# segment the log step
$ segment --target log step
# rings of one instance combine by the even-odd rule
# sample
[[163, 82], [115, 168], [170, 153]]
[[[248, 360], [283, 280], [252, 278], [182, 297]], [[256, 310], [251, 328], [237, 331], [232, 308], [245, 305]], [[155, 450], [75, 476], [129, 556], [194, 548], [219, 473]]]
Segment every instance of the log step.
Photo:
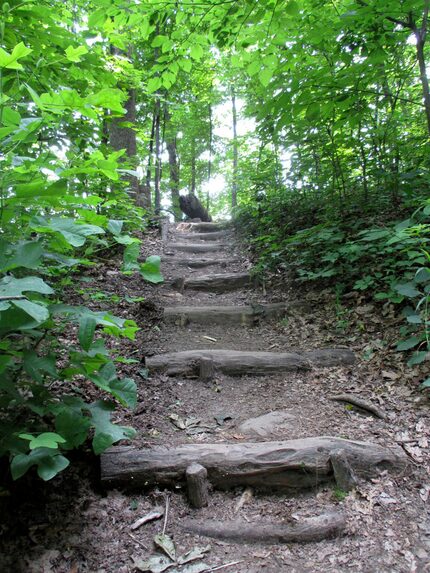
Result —
[[176, 228], [180, 231], [188, 231], [197, 233], [206, 232], [218, 232], [224, 230], [229, 227], [230, 223], [226, 221], [224, 222], [199, 222], [201, 223], [183, 222], [179, 223]]
[[213, 324], [228, 325], [252, 325], [262, 319], [268, 320], [281, 317], [285, 314], [287, 307], [286, 303], [273, 303], [275, 304], [244, 306], [206, 306], [198, 307], [186, 306], [168, 307], [164, 309], [164, 318], [165, 322], [184, 326], [189, 323], [193, 323], [209, 325]]
[[221, 243], [211, 244], [204, 244], [195, 243], [197, 244], [187, 243], [168, 243], [165, 248], [165, 251], [172, 252], [179, 251], [193, 253], [216, 252], [225, 247], [225, 244]]
[[125, 486], [129, 488], [151, 486], [174, 487], [185, 482], [187, 469], [194, 463], [199, 464], [207, 470], [207, 477], [212, 486], [221, 489], [227, 489], [238, 486], [249, 486], [265, 490], [274, 490], [294, 492], [314, 488], [320, 485], [335, 482], [331, 456], [342, 452], [357, 476], [367, 479], [377, 476], [381, 471], [388, 470], [398, 472], [403, 471], [408, 464], [408, 458], [402, 449], [398, 447], [391, 448], [372, 443], [352, 441], [335, 437], [314, 437], [302, 439], [270, 442], [213, 444], [202, 443], [182, 445], [174, 448], [159, 446], [149, 449], [137, 449], [130, 447], [119, 446], [111, 448], [101, 455], [101, 479], [104, 484], [110, 486]]
[[162, 259], [163, 262], [173, 263], [180, 266], [184, 266], [192, 268], [201, 268], [218, 265], [224, 268], [228, 264], [234, 263], [239, 261], [239, 259], [235, 258], [228, 259], [224, 258], [217, 259], [200, 257], [202, 258], [192, 258], [194, 259], [187, 258], [181, 259], [170, 257], [165, 255]]
[[345, 533], [347, 523], [346, 514], [339, 512], [332, 512], [312, 517], [302, 518], [298, 522], [288, 523], [278, 523], [275, 518], [274, 523], [266, 523], [259, 521], [255, 523], [237, 520], [232, 522], [211, 520], [181, 520], [180, 526], [185, 531], [199, 535], [224, 540], [228, 542], [249, 543], [253, 544], [258, 543], [272, 544], [289, 543], [295, 542], [300, 543], [315, 542], [340, 536]]
[[181, 290], [186, 289], [222, 293], [242, 288], [250, 285], [251, 283], [250, 275], [247, 273], [224, 273], [218, 274], [204, 275], [188, 279], [182, 278], [173, 279], [172, 286]]
[[227, 236], [227, 231], [216, 231], [215, 232], [203, 233], [185, 233], [181, 232], [176, 234], [176, 237], [179, 239], [206, 241], [215, 241], [223, 239]]
[[229, 375], [261, 375], [269, 373], [291, 371], [306, 370], [314, 366], [326, 367], [333, 366], [349, 365], [355, 362], [355, 356], [352, 351], [345, 349], [323, 349], [300, 353], [294, 352], [279, 353], [269, 352], [203, 349], [168, 353], [146, 358], [146, 365], [150, 371], [162, 371], [171, 376], [197, 376], [200, 370], [200, 363], [202, 359], [208, 359], [213, 361], [215, 369]]

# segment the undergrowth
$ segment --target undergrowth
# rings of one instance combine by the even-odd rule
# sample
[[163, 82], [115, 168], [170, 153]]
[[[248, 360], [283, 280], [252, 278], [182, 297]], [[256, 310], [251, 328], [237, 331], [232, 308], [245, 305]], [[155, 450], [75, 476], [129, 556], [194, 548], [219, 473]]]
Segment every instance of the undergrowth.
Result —
[[[430, 345], [430, 199], [421, 199], [412, 204], [406, 202], [397, 208], [386, 205], [384, 210], [378, 212], [375, 204], [369, 209], [352, 207], [336, 213], [329, 209], [329, 201], [315, 209], [315, 203], [300, 202], [293, 209], [289, 200], [272, 195], [269, 199], [243, 206], [237, 211], [236, 222], [239, 230], [248, 237], [256, 259], [255, 273], [260, 274], [275, 271], [282, 271], [290, 275], [298, 282], [333, 288], [337, 295], [355, 290], [370, 299], [400, 305], [405, 321], [399, 335], [397, 351], [411, 351], [408, 362], [412, 366], [428, 360]], [[421, 387], [430, 387], [430, 377], [422, 382]]]

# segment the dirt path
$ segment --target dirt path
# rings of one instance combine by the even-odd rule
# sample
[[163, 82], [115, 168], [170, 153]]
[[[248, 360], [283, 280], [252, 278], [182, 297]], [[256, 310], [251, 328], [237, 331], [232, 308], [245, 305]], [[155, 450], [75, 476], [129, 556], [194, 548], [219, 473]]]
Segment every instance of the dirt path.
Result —
[[[202, 557], [185, 566], [165, 570], [187, 573], [221, 570], [229, 573], [374, 571], [393, 572], [429, 571], [430, 551], [428, 409], [401, 399], [402, 391], [387, 378], [375, 378], [375, 371], [360, 359], [363, 341], [338, 335], [316, 302], [300, 300], [300, 293], [252, 285], [215, 292], [209, 285], [205, 291], [192, 289], [189, 280], [203, 276], [226, 275], [245, 273], [251, 266], [236, 245], [231, 230], [211, 241], [181, 224], [181, 229], [170, 228], [162, 264], [167, 283], [158, 291], [158, 303], [173, 310], [182, 307], [249, 307], [251, 313], [232, 325], [227, 318], [204, 323], [190, 321], [186, 309], [153, 330], [144, 343], [143, 353], [150, 361], [160, 354], [192, 350], [228, 350], [303, 354], [319, 348], [347, 347], [358, 356], [354, 365], [348, 359], [328, 368], [311, 362], [308, 368], [238, 376], [217, 370], [205, 377], [198, 360], [191, 370], [172, 377], [169, 372], [152, 372], [139, 386], [139, 405], [133, 413], [123, 413], [120, 420], [140, 428], [134, 448], [173, 447], [188, 444], [241, 444], [329, 436], [400, 448], [410, 464], [402, 473], [383, 471], [364, 481], [348, 494], [333, 482], [294, 493], [270, 493], [238, 486], [224, 491], [210, 490], [208, 507], [190, 509], [182, 483], [168, 490], [161, 486], [148, 490], [93, 492], [88, 479], [73, 483], [76, 500], [65, 508], [51, 494], [46, 511], [48, 527], [34, 527], [31, 553], [26, 546], [15, 566], [2, 571], [30, 571], [122, 573], [146, 569], [143, 564], [150, 556], [163, 555], [153, 544], [154, 536], [164, 531], [175, 543], [177, 555], [210, 545]], [[252, 527], [265, 523], [277, 526], [301, 523], [308, 518], [335, 512], [345, 516], [347, 525], [341, 536], [312, 543], [237, 543], [203, 537], [184, 531], [185, 520], [239, 521]], [[383, 419], [358, 411], [330, 398], [337, 394], [351, 393], [384, 411]], [[164, 517], [131, 530], [132, 523], [158, 506], [168, 510]], [[286, 303], [284, 314], [271, 319], [264, 315], [265, 304]], [[196, 253], [181, 250], [197, 244]], [[188, 259], [200, 267], [191, 267], [183, 261]], [[208, 258], [219, 263], [205, 265]], [[395, 371], [388, 364], [384, 371]]]

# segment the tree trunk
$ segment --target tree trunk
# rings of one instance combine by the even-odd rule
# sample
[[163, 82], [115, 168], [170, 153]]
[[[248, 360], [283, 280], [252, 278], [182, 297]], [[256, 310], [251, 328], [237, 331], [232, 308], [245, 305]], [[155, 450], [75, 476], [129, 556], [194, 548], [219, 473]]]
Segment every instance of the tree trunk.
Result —
[[154, 189], [154, 205], [156, 214], [159, 214], [161, 207], [160, 180], [161, 180], [161, 159], [160, 154], [161, 150], [160, 139], [160, 99], [157, 98], [156, 104], [155, 117], [155, 166]]
[[232, 86], [232, 93], [231, 97], [232, 107], [232, 117], [233, 139], [233, 170], [232, 185], [231, 204], [233, 208], [237, 206], [237, 188], [238, 152], [237, 129], [237, 120], [236, 97], [235, 92]]
[[[126, 159], [131, 163], [133, 168], [136, 168], [136, 153], [137, 149], [136, 140], [136, 135], [134, 129], [129, 127], [122, 127], [121, 123], [128, 122], [134, 124], [136, 121], [136, 89], [128, 89], [128, 99], [124, 105], [126, 112], [124, 116], [112, 118], [109, 128], [109, 144], [116, 150], [126, 149]], [[137, 177], [129, 174], [124, 174], [121, 178], [128, 183], [129, 187], [128, 191], [133, 197], [136, 201], [139, 196], [139, 182]], [[111, 46], [111, 53], [115, 55], [125, 54], [117, 48]], [[131, 57], [131, 47], [128, 51], [128, 56]]]
[[[414, 30], [415, 35], [417, 42], [416, 47], [417, 57], [419, 65], [423, 96], [425, 112], [426, 116], [428, 133], [430, 138], [430, 92], [425, 59], [424, 51], [425, 39], [426, 31]], [[428, 6], [429, 2], [426, 2], [428, 12]]]

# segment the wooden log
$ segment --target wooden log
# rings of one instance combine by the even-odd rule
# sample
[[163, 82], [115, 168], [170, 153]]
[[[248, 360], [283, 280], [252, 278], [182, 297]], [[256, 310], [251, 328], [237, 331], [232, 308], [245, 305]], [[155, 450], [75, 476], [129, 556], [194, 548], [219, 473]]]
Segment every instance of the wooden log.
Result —
[[295, 542], [299, 543], [316, 542], [325, 539], [337, 537], [343, 534], [346, 529], [346, 516], [339, 512], [333, 512], [310, 518], [303, 518], [299, 521], [288, 524], [259, 523], [251, 523], [244, 521], [235, 521], [231, 522], [208, 520], [203, 521], [191, 520], [181, 520], [180, 525], [185, 531], [199, 535], [229, 541], [243, 543], [257, 543], [274, 544]]
[[186, 469], [185, 474], [187, 485], [188, 497], [191, 507], [198, 509], [207, 506], [209, 497], [208, 494], [209, 483], [207, 477], [207, 469], [198, 463], [192, 463]]
[[225, 273], [223, 274], [216, 274], [206, 275], [190, 278], [185, 280], [184, 285], [184, 289], [215, 292], [221, 293], [245, 287], [251, 285], [251, 279], [249, 273]]
[[181, 251], [182, 252], [197, 253], [212, 252], [216, 252], [223, 248], [225, 245], [221, 243], [209, 244], [203, 244], [169, 243], [166, 247], [166, 251], [171, 252]]
[[163, 217], [160, 222], [160, 225], [161, 239], [163, 243], [166, 243], [168, 238], [169, 224], [169, 218], [167, 217]]
[[202, 358], [207, 358], [213, 361], [215, 369], [229, 375], [244, 375], [249, 374], [260, 375], [277, 372], [304, 370], [310, 369], [313, 365], [336, 366], [353, 363], [355, 358], [351, 351], [342, 349], [322, 349], [317, 353], [313, 352], [310, 357], [308, 353], [287, 352], [283, 353], [252, 351], [219, 350], [203, 349], [168, 353], [146, 358], [146, 365], [150, 371], [163, 371], [170, 376], [179, 376], [198, 375], [198, 368]]
[[186, 222], [182, 222], [177, 225], [177, 230], [182, 231], [188, 231], [197, 233], [206, 232], [216, 232], [227, 229], [230, 223], [227, 222], [202, 222], [196, 223]]
[[216, 241], [220, 239], [224, 239], [228, 233], [225, 231], [213, 231], [215, 232], [203, 233], [179, 233], [176, 235], [179, 240], [191, 240], [196, 241], [194, 240], [205, 241]]
[[247, 443], [219, 443], [211, 444], [203, 443], [182, 445], [174, 448], [159, 446], [149, 449], [137, 449], [130, 447], [119, 446], [111, 448], [101, 455], [101, 480], [105, 485], [141, 488], [147, 486], [176, 487], [185, 481], [185, 471], [194, 462], [206, 467], [208, 478], [213, 487], [227, 489], [238, 486], [248, 486], [266, 490], [278, 490], [292, 493], [330, 483], [334, 484], [334, 478], [331, 458], [334, 452], [343, 450], [356, 475], [366, 479], [374, 477], [384, 470], [399, 472], [407, 468], [408, 458], [403, 450], [397, 446], [391, 448], [372, 443], [353, 441], [332, 437], [315, 437], [286, 441]]
[[332, 452], [330, 459], [336, 484], [342, 491], [347, 492], [353, 489], [357, 486], [358, 481], [353, 469], [348, 459], [347, 453], [343, 450]]
[[273, 304], [246, 306], [212, 306], [194, 307], [188, 306], [170, 307], [164, 308], [164, 318], [165, 322], [178, 324], [184, 326], [189, 323], [193, 323], [209, 325], [213, 324], [232, 325], [252, 325], [261, 320], [268, 320], [282, 317], [285, 313], [287, 309], [286, 303], [271, 303]]
[[200, 365], [199, 376], [200, 380], [205, 381], [209, 381], [213, 380], [215, 372], [215, 368], [213, 360], [208, 358], [202, 358], [200, 361]]
[[378, 408], [369, 402], [362, 399], [352, 394], [342, 394], [338, 395], [330, 396], [330, 400], [334, 401], [343, 402], [350, 405], [354, 407], [360, 412], [369, 413], [375, 417], [382, 419], [386, 418], [385, 414]]
[[201, 268], [218, 265], [222, 267], [229, 265], [234, 262], [238, 262], [240, 260], [236, 258], [227, 259], [225, 258], [203, 258], [205, 257], [191, 259], [189, 258], [180, 259], [164, 255], [161, 260], [165, 263], [173, 263], [180, 266], [184, 266], [192, 268]]
[[296, 371], [300, 369], [310, 369], [310, 363], [302, 356], [296, 353], [252, 352], [244, 351], [204, 349], [169, 353], [146, 358], [146, 365], [150, 371], [164, 371], [168, 376], [189, 375], [198, 375], [200, 362], [202, 358], [212, 359], [215, 369], [229, 375], [243, 375], [248, 374], [261, 375], [273, 372], [286, 371]]

